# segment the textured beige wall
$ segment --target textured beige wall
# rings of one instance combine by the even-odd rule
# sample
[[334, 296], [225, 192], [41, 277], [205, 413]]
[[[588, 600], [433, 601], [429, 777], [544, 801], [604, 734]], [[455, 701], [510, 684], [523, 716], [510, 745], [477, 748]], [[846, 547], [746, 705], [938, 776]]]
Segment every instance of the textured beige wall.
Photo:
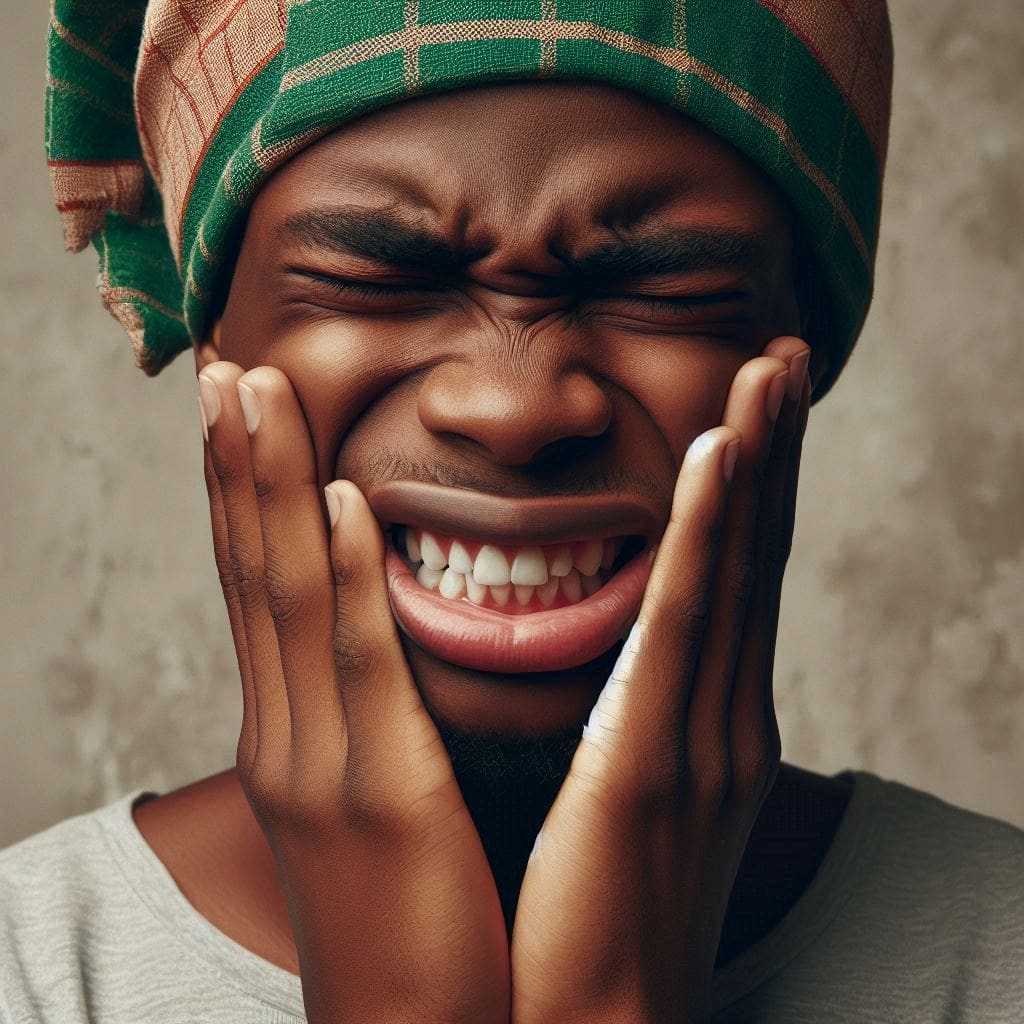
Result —
[[[1024, 191], [1020, 64], [1024, 33], [1018, 0], [991, 0], [967, 7], [952, 0], [894, 0], [896, 97], [876, 300], [866, 332], [838, 389], [813, 413], [803, 471], [796, 551], [788, 574], [778, 659], [777, 691], [785, 759], [825, 772], [858, 765], [1024, 826], [1024, 363], [1020, 351]], [[92, 258], [63, 256], [41, 161], [44, 10], [36, 3], [9, 9], [2, 44], [5, 112], [0, 130], [3, 332], [0, 348], [0, 477], [3, 481], [0, 740], [0, 845], [137, 787], [172, 788], [231, 764], [242, 710], [229, 631], [214, 570], [202, 479], [193, 367], [185, 356], [153, 382], [134, 368], [126, 340], [97, 304]]]

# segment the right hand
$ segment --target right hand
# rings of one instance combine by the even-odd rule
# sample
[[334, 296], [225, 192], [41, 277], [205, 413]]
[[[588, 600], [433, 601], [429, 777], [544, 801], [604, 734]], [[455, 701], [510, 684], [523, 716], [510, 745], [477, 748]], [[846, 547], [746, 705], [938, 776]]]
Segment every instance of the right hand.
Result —
[[[275, 858], [296, 945], [309, 1024], [428, 1022], [498, 1024], [509, 1019], [508, 937], [493, 877], [440, 735], [424, 706], [399, 642], [387, 595], [382, 532], [361, 492], [350, 481], [330, 484], [342, 505], [337, 525], [330, 530], [309, 431], [290, 380], [274, 367], [249, 370], [222, 360], [203, 367], [200, 387], [211, 405], [220, 405], [203, 450], [215, 551], [241, 676], [245, 711], [236, 755], [238, 779]], [[257, 394], [261, 418], [250, 438], [235, 385], [241, 378]]]

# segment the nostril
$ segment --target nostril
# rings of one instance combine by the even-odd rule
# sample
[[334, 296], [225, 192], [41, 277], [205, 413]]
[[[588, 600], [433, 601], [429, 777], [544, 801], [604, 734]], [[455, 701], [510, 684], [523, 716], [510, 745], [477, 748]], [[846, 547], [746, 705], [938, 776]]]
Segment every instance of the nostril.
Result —
[[563, 352], [554, 353], [550, 346], [541, 345], [525, 360], [496, 359], [446, 363], [431, 370], [421, 385], [417, 399], [417, 413], [424, 428], [437, 437], [475, 442], [498, 464], [509, 466], [531, 466], [531, 470], [561, 467], [595, 451], [595, 441], [607, 434], [614, 414], [610, 398], [593, 376], [558, 364], [566, 358]]
[[603, 432], [593, 437], [577, 436], [560, 438], [545, 445], [537, 452], [532, 470], [542, 475], [546, 474], [561, 473], [568, 469], [578, 470], [580, 465], [600, 455], [609, 440], [609, 433]]

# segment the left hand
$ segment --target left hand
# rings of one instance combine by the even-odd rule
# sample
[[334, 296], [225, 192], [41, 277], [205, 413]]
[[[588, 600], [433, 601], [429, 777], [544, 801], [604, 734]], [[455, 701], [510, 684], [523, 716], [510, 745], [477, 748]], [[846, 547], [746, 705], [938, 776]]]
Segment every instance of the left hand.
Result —
[[[728, 900], [754, 823], [779, 770], [781, 745], [772, 692], [774, 650], [783, 573], [791, 544], [801, 443], [810, 401], [803, 341], [778, 337], [739, 371], [731, 387], [721, 425], [701, 436], [687, 451], [676, 486], [671, 517], [659, 547], [636, 625], [593, 711], [562, 787], [543, 825], [521, 887], [511, 944], [512, 1024], [644, 1024], [692, 1024], [710, 1019], [712, 975]], [[772, 384], [779, 377], [789, 387], [774, 425], [766, 411]], [[727, 446], [740, 445], [731, 485], [724, 473]]]

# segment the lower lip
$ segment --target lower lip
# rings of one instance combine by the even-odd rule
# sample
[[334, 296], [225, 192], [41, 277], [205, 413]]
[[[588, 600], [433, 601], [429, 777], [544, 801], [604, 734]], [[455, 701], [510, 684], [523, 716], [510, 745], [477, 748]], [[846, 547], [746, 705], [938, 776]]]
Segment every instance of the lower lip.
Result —
[[463, 599], [451, 600], [421, 586], [398, 552], [388, 546], [386, 560], [390, 602], [398, 624], [409, 637], [428, 652], [455, 665], [484, 672], [501, 673], [524, 673], [566, 670], [587, 663], [603, 654], [623, 635], [638, 612], [651, 568], [651, 549], [640, 552], [596, 593], [574, 605], [548, 611], [514, 615], [479, 607]]

